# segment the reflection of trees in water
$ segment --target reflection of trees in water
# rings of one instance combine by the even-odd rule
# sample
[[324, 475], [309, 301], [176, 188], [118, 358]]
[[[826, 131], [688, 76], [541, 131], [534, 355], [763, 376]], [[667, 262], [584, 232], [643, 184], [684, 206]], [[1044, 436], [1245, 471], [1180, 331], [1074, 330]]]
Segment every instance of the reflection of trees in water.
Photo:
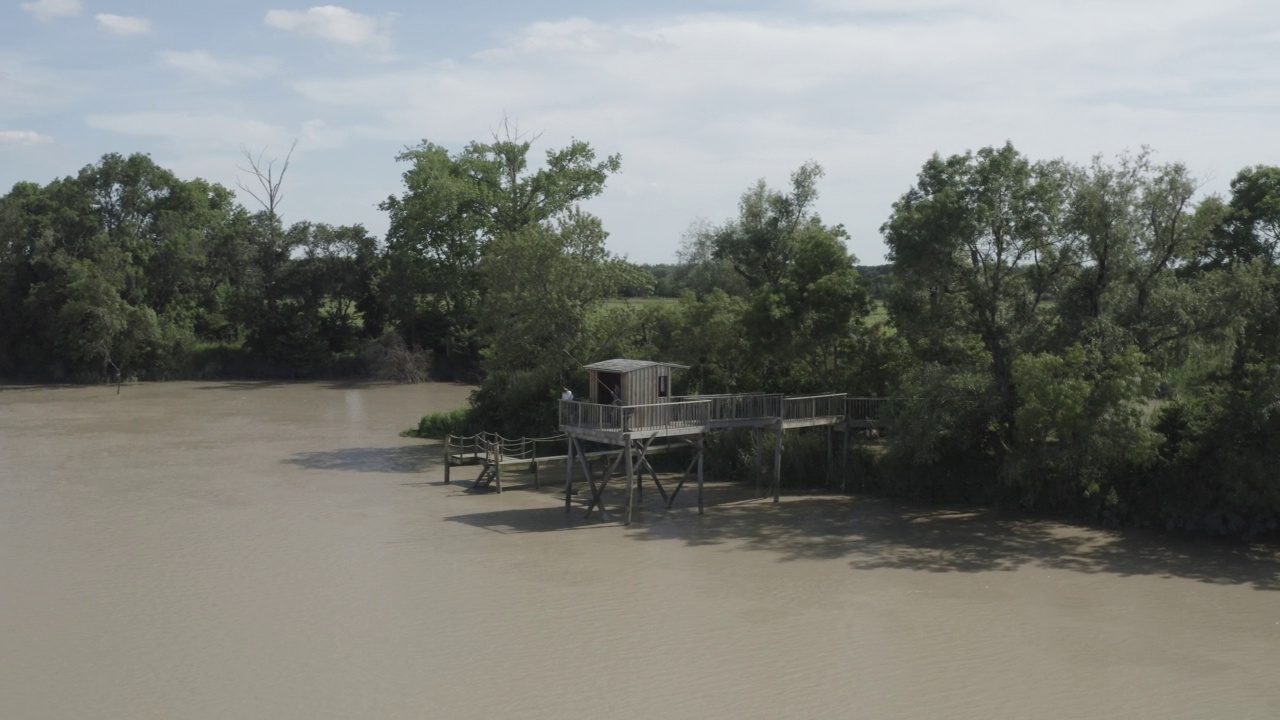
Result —
[[391, 448], [366, 447], [298, 453], [284, 462], [309, 469], [343, 471], [395, 473], [419, 473], [429, 470], [442, 463], [442, 454], [439, 447], [417, 445]]
[[[1175, 537], [1147, 531], [1085, 528], [1054, 521], [1012, 517], [981, 509], [936, 509], [873, 499], [828, 497], [793, 498], [778, 504], [744, 500], [739, 487], [708, 487], [708, 513], [700, 521], [683, 502], [669, 514], [651, 504], [624, 533], [641, 540], [682, 542], [688, 545], [732, 544], [743, 549], [777, 553], [783, 560], [845, 559], [853, 570], [896, 569], [936, 572], [1005, 572], [1027, 567], [1127, 576], [1171, 576], [1218, 584], [1244, 584], [1260, 590], [1280, 590], [1280, 548], [1270, 545], [1226, 545], [1195, 537]], [[537, 532], [600, 526], [599, 522], [583, 521], [580, 507], [566, 516], [562, 506], [550, 508], [505, 510], [452, 517], [448, 520], [506, 532]]]

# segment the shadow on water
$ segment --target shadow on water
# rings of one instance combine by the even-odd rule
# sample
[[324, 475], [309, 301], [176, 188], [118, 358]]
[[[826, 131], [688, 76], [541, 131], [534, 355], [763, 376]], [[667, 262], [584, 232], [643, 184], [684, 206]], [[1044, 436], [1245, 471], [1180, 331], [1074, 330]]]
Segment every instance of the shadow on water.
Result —
[[329, 451], [319, 451], [299, 453], [281, 462], [309, 469], [380, 473], [422, 473], [439, 467], [443, 460], [441, 447], [433, 445], [413, 445], [391, 448], [382, 447], [348, 448]]
[[594, 514], [592, 520], [584, 521], [582, 517], [582, 507], [576, 506], [567, 514], [561, 505], [547, 507], [507, 510], [452, 516], [444, 519], [501, 534], [516, 534], [574, 530], [618, 528], [617, 516], [611, 521], [600, 521]]
[[0, 381], [0, 393], [7, 392], [31, 392], [55, 390], [106, 388], [115, 389], [116, 384], [85, 384], [63, 383], [29, 383], [17, 381], [4, 382]]
[[[199, 390], [248, 391], [300, 386], [310, 386], [335, 390], [353, 390], [389, 387], [409, 387], [411, 384], [392, 381], [363, 378], [350, 378], [346, 379], [314, 380], [239, 380], [217, 381], [195, 388]], [[451, 385], [467, 388], [473, 387], [462, 383], [430, 381], [434, 385]]]
[[[772, 553], [784, 560], [845, 560], [854, 571], [887, 568], [939, 573], [1007, 572], [1027, 567], [1113, 575], [1182, 578], [1208, 583], [1246, 585], [1261, 590], [1280, 590], [1280, 547], [1265, 544], [1237, 545], [1140, 530], [1105, 530], [1049, 520], [1013, 517], [982, 508], [938, 508], [863, 497], [820, 496], [788, 497], [778, 504], [753, 498], [740, 486], [717, 483], [707, 487], [707, 515], [697, 517], [694, 494], [682, 494], [673, 511], [662, 509], [655, 492], [647, 488], [643, 509], [637, 509], [634, 525], [622, 531], [639, 540], [683, 542], [687, 545], [727, 545]], [[613, 525], [597, 519], [583, 520], [583, 509], [577, 502], [569, 514], [560, 505], [544, 508], [507, 510], [456, 516], [448, 520], [503, 533], [540, 532]], [[609, 499], [616, 523], [621, 494]]]

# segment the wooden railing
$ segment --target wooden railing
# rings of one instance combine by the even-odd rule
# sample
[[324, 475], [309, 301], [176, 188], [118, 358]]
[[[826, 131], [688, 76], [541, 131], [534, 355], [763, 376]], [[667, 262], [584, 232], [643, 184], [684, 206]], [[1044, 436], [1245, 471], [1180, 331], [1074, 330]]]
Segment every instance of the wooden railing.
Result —
[[865, 427], [878, 427], [885, 398], [851, 398], [839, 393], [794, 397], [787, 397], [777, 394], [750, 393], [736, 394], [673, 397], [670, 402], [627, 406], [605, 405], [576, 401], [560, 401], [560, 427], [613, 433], [650, 431], [682, 427], [727, 427], [767, 421], [795, 421], [843, 418]]
[[689, 400], [653, 404], [620, 406], [596, 404], [576, 401], [560, 401], [560, 426], [609, 432], [630, 432], [658, 430], [677, 427], [705, 427], [710, 421], [711, 400]]
[[620, 431], [622, 426], [622, 406], [597, 404], [578, 401], [561, 400], [559, 407], [559, 424], [561, 428], [568, 427], [604, 431]]
[[707, 401], [711, 402], [710, 413], [710, 422], [729, 424], [740, 421], [763, 420], [780, 417], [782, 402], [782, 394], [747, 393], [740, 394], [705, 395], [701, 396], [683, 396], [673, 399], [683, 401]]
[[493, 462], [510, 461], [532, 461], [542, 458], [564, 455], [566, 437], [563, 433], [549, 437], [509, 439], [498, 434], [485, 432], [469, 436], [446, 435], [445, 446], [446, 461], [450, 464], [458, 464], [463, 461], [485, 458]]
[[798, 397], [787, 397], [783, 399], [783, 420], [789, 420], [835, 417], [842, 416], [844, 411], [845, 394], [828, 394]]
[[847, 397], [844, 404], [844, 414], [847, 421], [866, 425], [867, 427], [878, 426], [881, 422], [882, 409], [889, 398], [873, 397]]

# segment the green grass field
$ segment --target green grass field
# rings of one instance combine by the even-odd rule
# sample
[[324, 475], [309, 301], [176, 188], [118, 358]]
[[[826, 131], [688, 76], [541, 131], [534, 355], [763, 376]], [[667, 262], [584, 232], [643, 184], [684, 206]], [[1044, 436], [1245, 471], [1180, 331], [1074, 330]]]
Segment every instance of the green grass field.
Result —
[[651, 296], [646, 297], [620, 297], [605, 301], [603, 304], [608, 307], [642, 306], [666, 304], [675, 304], [679, 302], [678, 298]]
[[871, 309], [864, 320], [864, 324], [869, 327], [879, 323], [890, 325], [890, 318], [888, 310], [885, 304], [881, 301], [872, 301]]
[[[604, 301], [603, 306], [607, 308], [617, 308], [631, 306], [673, 305], [679, 302], [679, 298], [650, 296], [646, 297], [622, 297]], [[887, 330], [892, 327], [888, 310], [883, 301], [872, 301], [870, 313], [864, 318], [864, 324], [869, 327], [879, 324], [885, 325]]]

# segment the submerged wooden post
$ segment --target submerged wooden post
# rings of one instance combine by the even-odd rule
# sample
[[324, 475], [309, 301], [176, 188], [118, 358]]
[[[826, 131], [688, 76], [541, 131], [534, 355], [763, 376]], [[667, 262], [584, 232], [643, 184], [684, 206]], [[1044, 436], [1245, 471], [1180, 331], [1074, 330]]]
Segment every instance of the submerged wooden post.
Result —
[[777, 425], [776, 434], [774, 458], [773, 483], [773, 501], [776, 503], [780, 501], [781, 477], [780, 478], [782, 463], [783, 439], [784, 428], [781, 420]]
[[633, 486], [634, 488], [634, 470], [632, 450], [632, 440], [629, 434], [625, 438], [625, 468], [627, 484], [627, 493], [626, 516], [625, 524], [631, 524], [632, 512], [634, 501]]
[[849, 454], [849, 443], [850, 427], [846, 424], [844, 431], [841, 466], [841, 493], [847, 493]]
[[701, 516], [704, 512], [704, 498], [703, 500], [704, 484], [703, 459], [704, 453], [704, 442], [705, 434], [699, 434], [698, 439], [697, 472], [698, 494], [698, 512]]
[[565, 509], [567, 513], [570, 509], [570, 500], [572, 492], [573, 467], [574, 457], [574, 448], [575, 442], [573, 437], [566, 435], [567, 450], [566, 455], [565, 499]]
[[496, 491], [499, 495], [503, 492], [502, 483], [502, 449], [501, 438], [495, 443], [493, 452], [495, 472], [496, 487]]
[[827, 428], [827, 446], [825, 475], [826, 481], [825, 486], [828, 491], [832, 488], [833, 457], [833, 439], [834, 427], [829, 425]]
[[763, 443], [763, 430], [757, 427], [753, 429], [753, 438], [755, 446], [755, 464], [754, 468], [755, 482], [755, 496], [760, 498], [761, 494], [762, 479], [764, 474]]
[[[635, 477], [637, 497], [638, 501], [643, 505], [643, 480], [644, 476], [643, 471], [643, 466], [637, 469]], [[647, 449], [647, 444], [644, 444], [641, 451], [641, 458], [643, 458], [644, 449]], [[637, 441], [637, 446], [641, 446], [641, 443]]]

